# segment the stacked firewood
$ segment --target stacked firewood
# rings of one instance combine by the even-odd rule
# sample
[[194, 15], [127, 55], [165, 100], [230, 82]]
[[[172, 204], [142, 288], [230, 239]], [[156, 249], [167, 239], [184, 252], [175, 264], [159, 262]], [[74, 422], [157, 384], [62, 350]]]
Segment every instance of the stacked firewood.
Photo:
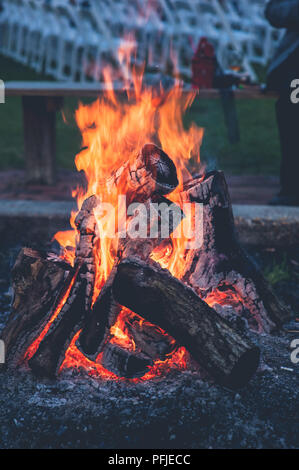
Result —
[[[54, 256], [24, 248], [18, 256], [12, 275], [15, 295], [10, 319], [2, 335], [6, 347], [7, 367], [17, 366], [27, 356], [29, 366], [38, 376], [53, 377], [57, 374], [74, 335], [80, 332], [76, 344], [80, 351], [92, 361], [101, 360], [102, 366], [121, 377], [141, 377], [157, 359], [163, 360], [177, 347], [184, 346], [195, 360], [217, 381], [228, 387], [237, 388], [245, 385], [258, 368], [260, 351], [236, 325], [235, 318], [241, 319], [245, 328], [270, 333], [281, 327], [289, 317], [289, 310], [281, 304], [257, 268], [239, 244], [235, 231], [232, 209], [227, 186], [223, 173], [216, 171], [193, 179], [186, 183], [180, 195], [181, 202], [195, 202], [203, 204], [203, 242], [199, 248], [186, 250], [184, 272], [180, 281], [151, 258], [152, 251], [165, 242], [162, 236], [152, 238], [122, 238], [115, 252], [115, 263], [94, 304], [92, 300], [94, 291], [96, 267], [94, 248], [101, 241], [97, 229], [95, 213], [100, 201], [96, 195], [86, 199], [76, 219], [78, 234], [75, 263], [73, 267]], [[178, 182], [175, 165], [163, 151], [149, 143], [142, 148], [133, 164], [129, 163], [113, 174], [107, 181], [99, 183], [105, 185], [108, 191], [126, 182], [128, 203], [143, 203], [148, 209], [151, 202], [171, 202], [164, 196], [176, 189]], [[135, 345], [134, 351], [112, 341], [111, 330], [124, 306], [132, 311], [124, 325]], [[224, 295], [229, 290], [239, 300], [233, 307], [216, 300], [212, 307], [205, 303], [216, 293]], [[48, 326], [47, 330], [28, 357], [28, 349]], [[152, 218], [149, 223], [158, 222], [160, 215], [158, 211]], [[176, 229], [176, 220], [171, 220], [170, 233]], [[59, 312], [53, 320], [54, 311]]]

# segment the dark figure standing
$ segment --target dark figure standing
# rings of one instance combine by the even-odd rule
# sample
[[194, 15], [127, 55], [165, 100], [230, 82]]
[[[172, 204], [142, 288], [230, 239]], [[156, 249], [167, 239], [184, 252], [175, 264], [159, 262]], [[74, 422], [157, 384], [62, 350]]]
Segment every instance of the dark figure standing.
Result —
[[299, 104], [293, 104], [291, 101], [291, 82], [295, 79], [299, 79], [299, 0], [272, 0], [267, 4], [265, 14], [271, 25], [277, 28], [283, 28], [287, 29], [286, 33], [275, 55], [268, 72], [268, 88], [279, 92], [279, 98], [276, 104], [276, 113], [280, 137], [282, 157], [280, 177], [281, 183], [281, 192], [269, 203], [273, 205], [299, 205]]

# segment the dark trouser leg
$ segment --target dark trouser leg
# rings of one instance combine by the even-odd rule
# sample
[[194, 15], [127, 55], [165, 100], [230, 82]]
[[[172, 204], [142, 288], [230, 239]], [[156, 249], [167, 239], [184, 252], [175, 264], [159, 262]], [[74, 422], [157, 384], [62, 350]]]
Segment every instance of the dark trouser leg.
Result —
[[299, 196], [299, 125], [299, 104], [293, 104], [290, 99], [290, 93], [286, 92], [281, 94], [279, 99], [276, 104], [276, 112], [280, 138], [282, 158], [280, 175], [281, 181], [281, 194], [289, 196]]

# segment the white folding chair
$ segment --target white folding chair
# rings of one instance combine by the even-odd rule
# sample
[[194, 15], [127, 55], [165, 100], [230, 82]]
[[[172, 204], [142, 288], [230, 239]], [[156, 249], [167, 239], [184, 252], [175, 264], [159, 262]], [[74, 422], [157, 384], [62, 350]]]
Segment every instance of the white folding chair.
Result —
[[188, 53], [191, 58], [192, 52], [190, 41], [191, 35], [194, 39], [194, 36], [199, 37], [200, 31], [192, 28], [188, 22], [191, 16], [188, 16], [191, 12], [186, 2], [180, 2], [180, 6], [178, 3], [171, 0], [160, 0], [160, 18], [163, 23], [162, 32], [159, 36], [154, 37], [153, 44], [153, 49], [155, 53], [154, 57], [159, 66], [166, 71], [170, 63], [178, 68], [180, 73], [187, 75], [190, 75], [191, 69], [188, 63]]
[[47, 38], [48, 49], [46, 53], [45, 68], [46, 73], [54, 77], [58, 80], [75, 80], [74, 60], [74, 56], [76, 48], [76, 40], [78, 33], [78, 27], [76, 13], [69, 5], [69, 4], [62, 0], [56, 0], [55, 4], [53, 4], [53, 12], [56, 22], [56, 29], [55, 34]]
[[46, 48], [44, 42], [45, 35], [49, 30], [50, 26], [47, 20], [47, 16], [44, 10], [44, 5], [40, 2], [36, 0], [29, 0], [28, 5], [31, 8], [30, 13], [31, 17], [29, 29], [26, 39], [24, 56], [27, 56], [27, 60], [28, 64], [38, 72], [42, 71]]
[[251, 0], [249, 3], [247, 0], [224, 0], [221, 5], [231, 28], [235, 35], [236, 39], [243, 34], [243, 47], [246, 58], [250, 64], [253, 63], [258, 63], [266, 65], [273, 52], [274, 40], [276, 33], [274, 27], [273, 29], [264, 16], [264, 12], [266, 1]]
[[224, 68], [228, 68], [229, 64], [230, 51], [232, 50], [235, 54], [239, 56], [241, 64], [245, 72], [247, 72], [252, 79], [256, 79], [256, 74], [247, 57], [247, 51], [248, 43], [252, 40], [252, 36], [249, 32], [233, 29], [219, 0], [210, 0], [210, 4], [214, 11], [214, 15], [210, 15], [210, 19], [217, 35], [218, 32], [220, 42], [218, 42], [219, 47], [218, 50], [218, 59]]
[[21, 21], [21, 14], [19, 7], [21, 2], [17, 0], [12, 0], [9, 2], [5, 2], [4, 5], [6, 15], [5, 16], [5, 20], [3, 17], [3, 21], [5, 21], [5, 26], [3, 32], [4, 32], [2, 53], [8, 56], [13, 58], [16, 48], [18, 33]]
[[[19, 25], [18, 34], [16, 38], [16, 48], [13, 55], [13, 58], [20, 63], [27, 64], [29, 60], [29, 55], [30, 45], [29, 45], [31, 34], [34, 29], [34, 25], [36, 24], [36, 16], [32, 7], [32, 5], [24, 0], [19, 2], [19, 6], [21, 18]], [[34, 6], [37, 7], [38, 3]]]
[[76, 81], [76, 55], [78, 47], [78, 32], [79, 28], [77, 10], [69, 5], [60, 5], [58, 7], [60, 18], [60, 25], [62, 32], [59, 44], [59, 56], [60, 56], [57, 75], [59, 80], [69, 80]]
[[2, 6], [2, 10], [0, 16], [0, 52], [5, 55], [6, 55], [8, 50], [9, 34], [10, 25], [11, 9], [11, 3], [7, 1], [2, 1], [1, 6]]
[[158, 0], [156, 3], [148, 4], [146, 9], [142, 0], [136, 1], [131, 3], [131, 8], [134, 3], [135, 11], [135, 35], [138, 45], [138, 53], [137, 57], [140, 62], [147, 62], [148, 67], [158, 67], [159, 70], [166, 71], [167, 65], [167, 54], [169, 54], [172, 33], [169, 32], [171, 28], [165, 20], [165, 16], [163, 13], [163, 7]]
[[[119, 60], [118, 53], [120, 46], [124, 48], [132, 48], [134, 44], [134, 41], [117, 35], [115, 30], [111, 21], [111, 14], [105, 6], [103, 2], [99, 0], [95, 1], [90, 0], [92, 8], [89, 10], [81, 10], [81, 18], [86, 20], [85, 25], [92, 24], [92, 29], [93, 33], [97, 38], [95, 44], [91, 47], [84, 48], [83, 59], [83, 63], [89, 62], [88, 53], [94, 62], [95, 73], [93, 79], [98, 80], [100, 79], [102, 73], [103, 65], [109, 63], [112, 65], [118, 65]], [[123, 75], [127, 75], [129, 72], [124, 64], [123, 71]], [[84, 31], [82, 31], [84, 37], [86, 33], [86, 26]], [[116, 17], [116, 9], [112, 12]], [[87, 30], [90, 31], [90, 26]], [[81, 77], [82, 80], [85, 77]]]
[[104, 33], [104, 29], [101, 17], [94, 11], [92, 7], [90, 8], [81, 8], [78, 10], [77, 31], [77, 35], [75, 45], [73, 52], [73, 57], [72, 61], [73, 65], [73, 74], [82, 82], [88, 80], [98, 81], [101, 77], [102, 69], [103, 57], [109, 48]]

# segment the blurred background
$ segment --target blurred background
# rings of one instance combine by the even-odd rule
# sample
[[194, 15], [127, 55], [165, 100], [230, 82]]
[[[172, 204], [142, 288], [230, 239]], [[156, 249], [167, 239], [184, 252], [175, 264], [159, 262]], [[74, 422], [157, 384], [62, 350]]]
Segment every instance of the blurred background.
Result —
[[[103, 67], [108, 64], [115, 66], [118, 46], [128, 32], [133, 33], [138, 45], [137, 62], [145, 61], [147, 74], [153, 74], [157, 70], [164, 76], [170, 76], [178, 73], [188, 87], [192, 83], [197, 69], [194, 63], [199, 42], [203, 36], [213, 45], [219, 66], [224, 71], [245, 73], [251, 83], [264, 83], [267, 65], [283, 32], [272, 28], [264, 16], [266, 0], [118, 0], [0, 0], [0, 78], [6, 83], [10, 81], [42, 81], [77, 82], [84, 85], [101, 81]], [[206, 129], [200, 158], [211, 167], [218, 167], [233, 175], [258, 175], [267, 176], [278, 175], [280, 156], [279, 143], [274, 112], [274, 98], [236, 100], [235, 105], [240, 133], [240, 139], [229, 139], [221, 96], [214, 99], [203, 98], [196, 101], [186, 116], [186, 125], [193, 121]], [[25, 165], [23, 142], [23, 133], [21, 97], [8, 96], [5, 106], [0, 106], [0, 170], [23, 169]], [[63, 111], [57, 114], [57, 167], [68, 170], [74, 170], [74, 157], [80, 147], [80, 137], [73, 118], [78, 101], [77, 97], [64, 99]], [[275, 192], [276, 179], [267, 181], [271, 192]], [[205, 68], [206, 57], [201, 57], [199, 68]]]

